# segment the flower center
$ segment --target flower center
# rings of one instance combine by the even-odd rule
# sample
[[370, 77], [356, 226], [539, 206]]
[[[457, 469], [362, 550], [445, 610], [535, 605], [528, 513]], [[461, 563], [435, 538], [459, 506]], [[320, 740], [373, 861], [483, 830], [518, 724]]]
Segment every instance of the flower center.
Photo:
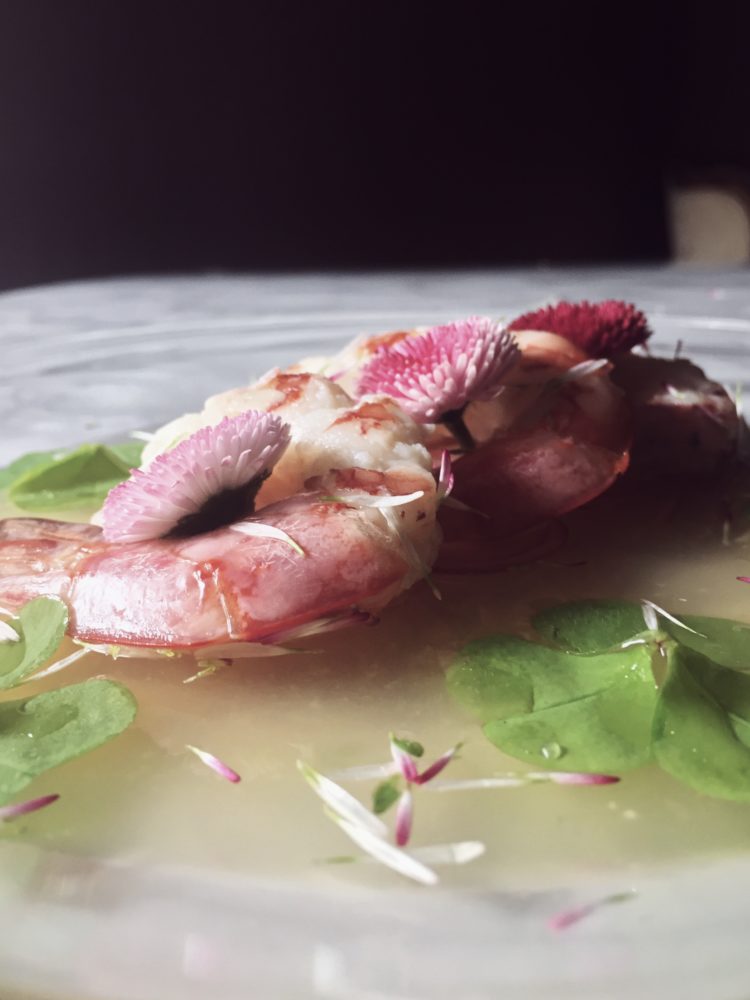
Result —
[[270, 469], [264, 469], [247, 483], [237, 487], [225, 489], [213, 495], [195, 512], [184, 516], [162, 537], [169, 538], [186, 538], [210, 532], [242, 520], [254, 513], [257, 495], [262, 485], [270, 475]]

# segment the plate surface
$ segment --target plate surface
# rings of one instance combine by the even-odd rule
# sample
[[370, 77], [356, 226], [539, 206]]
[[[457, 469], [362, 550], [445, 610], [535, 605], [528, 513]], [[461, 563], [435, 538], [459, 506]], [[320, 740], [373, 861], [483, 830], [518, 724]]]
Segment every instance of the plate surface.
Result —
[[[304, 889], [287, 883], [208, 875], [183, 868], [105, 862], [55, 852], [17, 837], [0, 842], [0, 991], [5, 1000], [15, 996], [112, 1000], [232, 1000], [249, 997], [454, 998], [705, 998], [737, 1000], [748, 995], [746, 945], [750, 857], [659, 867], [639, 889], [638, 907], [612, 907], [556, 938], [543, 931], [549, 913], [622, 887], [622, 882], [581, 883], [524, 893], [404, 889]], [[304, 355], [328, 352], [355, 334], [449, 319], [469, 312], [508, 316], [555, 298], [627, 298], [648, 312], [655, 329], [654, 351], [671, 354], [681, 339], [685, 353], [730, 387], [750, 379], [750, 283], [746, 272], [703, 273], [662, 268], [622, 271], [529, 271], [419, 275], [171, 278], [100, 282], [28, 290], [0, 296], [0, 427], [0, 465], [27, 451], [93, 440], [120, 440], [135, 428], [147, 429], [201, 404], [204, 397]]]

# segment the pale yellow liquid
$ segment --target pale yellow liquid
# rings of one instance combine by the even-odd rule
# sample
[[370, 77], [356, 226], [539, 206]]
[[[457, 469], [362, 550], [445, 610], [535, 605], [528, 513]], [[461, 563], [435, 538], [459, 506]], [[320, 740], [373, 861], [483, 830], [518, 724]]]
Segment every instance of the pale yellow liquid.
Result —
[[[444, 774], [446, 779], [488, 777], [524, 769], [486, 741], [477, 722], [449, 698], [442, 677], [455, 651], [466, 641], [497, 631], [525, 632], [530, 614], [548, 604], [584, 597], [647, 598], [671, 610], [750, 620], [750, 588], [734, 579], [750, 572], [750, 547], [743, 543], [722, 544], [721, 516], [713, 503], [649, 488], [638, 498], [608, 497], [568, 518], [569, 542], [546, 561], [482, 577], [438, 576], [441, 603], [421, 584], [384, 612], [379, 626], [354, 629], [306, 641], [317, 652], [243, 662], [188, 685], [182, 681], [197, 670], [193, 660], [117, 660], [91, 655], [45, 683], [53, 687], [102, 673], [128, 684], [141, 705], [136, 725], [112, 743], [35, 781], [28, 794], [62, 793], [55, 806], [7, 829], [7, 835], [66, 852], [146, 864], [169, 862], [201, 869], [334, 886], [340, 883], [393, 885], [398, 877], [375, 865], [323, 863], [358, 851], [328, 818], [294, 766], [300, 757], [325, 773], [388, 760], [388, 731], [420, 739], [432, 757], [463, 739], [462, 755]], [[442, 870], [446, 885], [521, 887], [562, 883], [580, 875], [610, 875], [625, 887], [656, 865], [746, 851], [750, 845], [750, 807], [698, 796], [652, 766], [626, 775], [620, 785], [577, 788], [540, 785], [517, 789], [444, 792], [417, 789], [413, 845], [477, 839], [487, 844], [486, 856], [466, 867]], [[220, 779], [184, 749], [187, 742], [213, 752], [243, 775], [237, 786]], [[368, 803], [373, 782], [347, 782], [347, 787]]]

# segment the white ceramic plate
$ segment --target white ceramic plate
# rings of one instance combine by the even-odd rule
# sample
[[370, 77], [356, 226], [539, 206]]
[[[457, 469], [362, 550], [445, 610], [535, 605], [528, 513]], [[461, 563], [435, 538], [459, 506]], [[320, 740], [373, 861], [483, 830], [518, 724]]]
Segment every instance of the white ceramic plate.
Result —
[[[91, 1000], [246, 1000], [251, 997], [389, 998], [393, 1000], [510, 998], [633, 998], [738, 1000], [748, 995], [746, 945], [750, 857], [661, 865], [639, 887], [639, 905], [607, 908], [562, 936], [549, 936], [542, 929], [551, 912], [622, 888], [628, 871], [528, 893], [402, 889], [305, 889], [280, 881], [262, 881], [67, 855], [17, 837], [0, 840], [0, 995]], [[15, 293], [1, 297], [0, 463], [27, 451], [91, 440], [119, 440], [135, 427], [146, 429], [201, 403], [205, 396], [305, 354], [325, 352], [357, 333], [440, 320], [475, 311], [510, 315], [553, 297], [630, 298], [651, 313], [658, 347], [669, 353], [682, 338], [685, 352], [729, 385], [749, 380], [750, 285], [745, 274], [702, 274], [658, 269], [626, 272], [529, 272], [424, 276], [149, 279], [64, 286]]]

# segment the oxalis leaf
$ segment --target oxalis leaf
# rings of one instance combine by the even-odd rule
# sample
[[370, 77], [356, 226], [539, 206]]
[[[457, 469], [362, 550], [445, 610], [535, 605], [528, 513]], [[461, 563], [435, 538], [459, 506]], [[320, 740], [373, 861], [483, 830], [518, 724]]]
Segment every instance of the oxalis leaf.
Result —
[[678, 645], [669, 652], [669, 671], [661, 693], [654, 721], [653, 745], [655, 758], [665, 771], [696, 790], [713, 796], [740, 801], [750, 801], [750, 676], [720, 667], [692, 649]]
[[132, 467], [138, 463], [143, 446], [139, 441], [110, 447], [102, 445], [84, 445], [73, 451], [55, 457], [55, 453], [49, 453], [43, 462], [43, 453], [39, 453], [40, 461], [32, 460], [32, 456], [24, 456], [6, 470], [6, 474], [15, 468], [12, 481], [5, 483], [11, 501], [21, 509], [34, 513], [95, 506], [102, 503], [110, 489], [127, 478]]
[[[572, 652], [587, 653], [603, 652], [646, 632], [641, 606], [634, 602], [586, 600], [561, 604], [544, 610], [532, 620], [533, 627], [540, 637], [554, 645]], [[750, 625], [731, 620], [697, 615], [674, 615], [677, 621], [672, 621], [657, 612], [660, 628], [679, 643], [705, 655], [715, 663], [734, 670], [750, 671]]]
[[573, 653], [590, 654], [608, 651], [647, 630], [640, 604], [624, 601], [585, 600], [561, 604], [545, 609], [531, 621], [537, 634], [552, 645]]
[[45, 664], [60, 646], [68, 623], [68, 612], [64, 603], [54, 598], [42, 597], [28, 602], [19, 613], [19, 618], [9, 623], [19, 636], [21, 641], [0, 644], [0, 690], [10, 688], [19, 684], [31, 673]]
[[31, 452], [21, 456], [4, 468], [0, 469], [0, 490], [5, 490], [16, 480], [31, 470], [48, 464], [64, 456], [65, 452], [61, 450], [56, 451]]
[[98, 679], [43, 693], [31, 698], [0, 703], [0, 804], [6, 802], [40, 774], [99, 746], [120, 733], [130, 725], [136, 714], [136, 702], [132, 694], [123, 686], [113, 681]]
[[750, 671], [750, 625], [731, 620], [704, 616], [688, 615], [679, 618], [688, 628], [681, 627], [673, 622], [663, 621], [663, 627], [677, 642], [705, 656], [718, 665], [737, 671]]
[[642, 765], [650, 759], [651, 726], [657, 697], [648, 647], [636, 645], [623, 650], [592, 656], [580, 656], [531, 643], [515, 637], [501, 635], [470, 644], [461, 653], [448, 671], [448, 688], [459, 701], [476, 712], [485, 723], [484, 731], [488, 738], [506, 753], [536, 766], [573, 771], [616, 773]]

